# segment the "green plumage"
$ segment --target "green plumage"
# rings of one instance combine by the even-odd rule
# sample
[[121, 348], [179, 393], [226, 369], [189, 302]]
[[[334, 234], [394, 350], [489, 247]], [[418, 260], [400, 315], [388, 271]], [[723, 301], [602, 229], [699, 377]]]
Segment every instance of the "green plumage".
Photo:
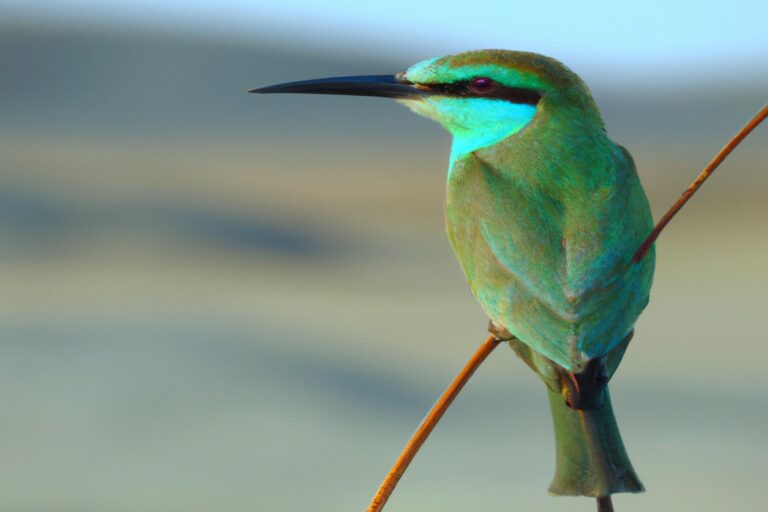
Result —
[[[534, 54], [508, 51], [481, 51], [429, 61], [431, 74], [474, 75], [479, 61], [486, 76], [499, 81], [517, 79], [511, 86], [534, 84], [542, 94], [533, 119], [520, 130], [497, 142], [455, 158], [449, 173], [446, 219], [449, 236], [472, 290], [490, 319], [520, 340], [567, 369], [579, 373], [590, 359], [606, 354], [628, 334], [648, 300], [655, 256], [650, 253], [640, 265], [628, 265], [631, 256], [652, 228], [650, 209], [629, 154], [607, 138], [600, 115], [585, 84], [574, 74], [554, 60]], [[416, 81], [426, 72], [423, 66], [405, 76]]]
[[420, 62], [398, 75], [344, 77], [294, 82], [253, 90], [264, 94], [277, 92], [381, 96], [396, 99], [416, 112], [440, 122], [453, 136], [448, 181], [446, 220], [449, 237], [472, 290], [491, 321], [498, 336], [508, 336], [511, 347], [546, 382], [555, 428], [557, 453], [556, 476], [549, 490], [554, 494], [603, 497], [618, 492], [638, 492], [643, 489], [627, 457], [612, 410], [606, 385], [621, 361], [636, 320], [648, 301], [654, 266], [652, 249], [637, 265], [630, 260], [652, 228], [651, 211], [628, 152], [608, 139], [598, 110], [585, 83], [559, 62], [537, 54], [485, 49]]
[[[653, 226], [649, 205], [628, 151], [608, 139], [601, 116], [585, 83], [561, 63], [537, 54], [506, 51], [476, 51], [422, 62], [407, 70], [405, 78], [418, 84], [470, 83], [469, 93], [463, 98], [437, 96], [403, 101], [417, 112], [437, 120], [453, 134], [446, 207], [446, 224], [451, 243], [476, 298], [498, 331], [512, 334], [511, 346], [547, 385], [556, 435], [557, 470], [549, 491], [554, 494], [602, 497], [619, 492], [639, 492], [643, 490], [626, 453], [612, 409], [606, 385], [622, 358], [637, 319], [648, 301], [654, 266], [653, 250], [637, 265], [630, 260]], [[504, 94], [490, 100], [472, 92], [471, 85], [477, 76], [492, 80]], [[538, 93], [535, 109], [507, 102], [506, 97], [529, 98], [517, 89]]]

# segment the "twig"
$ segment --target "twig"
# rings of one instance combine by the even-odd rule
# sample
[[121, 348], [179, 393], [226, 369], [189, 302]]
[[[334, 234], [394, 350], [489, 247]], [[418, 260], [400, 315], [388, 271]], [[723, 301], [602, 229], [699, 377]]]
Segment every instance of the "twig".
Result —
[[472, 375], [489, 354], [496, 348], [500, 341], [494, 336], [490, 336], [478, 349], [437, 401], [405, 447], [368, 506], [368, 512], [378, 512], [382, 510], [392, 492], [414, 457], [450, 405]]
[[606, 496], [602, 497], [597, 497], [597, 512], [614, 512], [612, 501], [610, 496]]
[[768, 104], [762, 110], [745, 125], [726, 145], [714, 158], [657, 224], [635, 253], [632, 259], [634, 263], [640, 262], [658, 237], [660, 233], [676, 214], [692, 196], [704, 182], [727, 157], [744, 138], [768, 116]]

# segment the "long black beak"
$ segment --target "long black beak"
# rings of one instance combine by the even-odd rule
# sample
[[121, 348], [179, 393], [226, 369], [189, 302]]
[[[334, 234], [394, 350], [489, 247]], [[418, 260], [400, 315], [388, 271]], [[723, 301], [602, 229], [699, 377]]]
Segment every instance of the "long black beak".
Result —
[[353, 76], [328, 78], [291, 82], [263, 87], [249, 90], [248, 93], [298, 93], [367, 96], [394, 98], [416, 98], [430, 94], [427, 90], [421, 89], [416, 85], [395, 75], [374, 75], [370, 76]]

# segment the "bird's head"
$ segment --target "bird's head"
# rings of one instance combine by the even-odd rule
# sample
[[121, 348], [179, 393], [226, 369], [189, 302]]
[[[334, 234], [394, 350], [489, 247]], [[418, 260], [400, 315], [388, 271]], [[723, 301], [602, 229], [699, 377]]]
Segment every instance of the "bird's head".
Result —
[[495, 143], [515, 134], [530, 124], [542, 109], [556, 110], [562, 105], [596, 112], [591, 96], [581, 79], [558, 61], [539, 54], [504, 50], [477, 50], [426, 60], [412, 66], [404, 72], [393, 75], [339, 77], [286, 83], [250, 90], [259, 93], [299, 93], [374, 96], [392, 98], [419, 114], [437, 121], [454, 136], [452, 158]]

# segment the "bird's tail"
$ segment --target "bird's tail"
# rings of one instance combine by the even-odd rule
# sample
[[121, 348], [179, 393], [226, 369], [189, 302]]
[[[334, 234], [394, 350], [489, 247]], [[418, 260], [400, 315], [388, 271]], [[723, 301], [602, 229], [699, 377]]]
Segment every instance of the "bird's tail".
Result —
[[556, 495], [603, 497], [616, 493], [645, 491], [626, 453], [610, 401], [607, 383], [617, 368], [631, 337], [631, 333], [620, 344], [604, 357], [590, 362], [584, 372], [577, 374], [567, 371], [518, 340], [513, 339], [508, 342], [515, 351], [540, 377], [546, 385], [553, 419], [556, 442], [556, 472], [549, 489], [550, 493]]
[[644, 491], [643, 486], [636, 474], [625, 450], [611, 404], [607, 386], [602, 407], [591, 409], [573, 409], [567, 406], [560, 393], [547, 387], [548, 395], [554, 424], [556, 448], [556, 465], [555, 476], [549, 488], [549, 492], [554, 495], [604, 497], [616, 493], [630, 492], [635, 493]]

